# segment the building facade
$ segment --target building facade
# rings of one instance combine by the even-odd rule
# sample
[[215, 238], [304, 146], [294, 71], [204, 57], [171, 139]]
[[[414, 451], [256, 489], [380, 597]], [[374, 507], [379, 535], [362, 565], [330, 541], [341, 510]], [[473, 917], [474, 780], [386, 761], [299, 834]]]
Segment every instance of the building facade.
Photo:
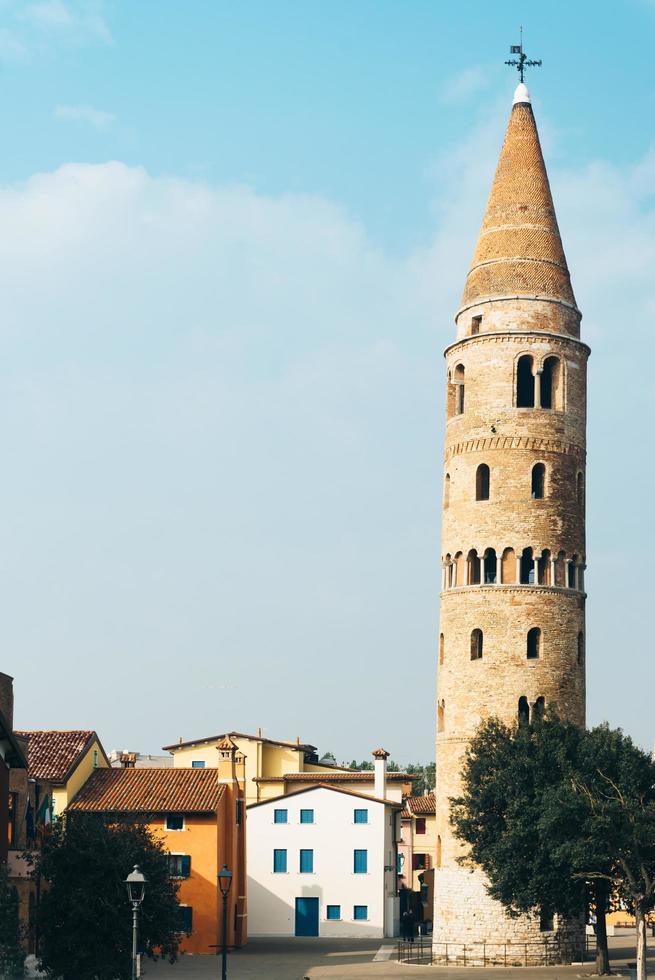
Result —
[[398, 878], [401, 901], [401, 914], [407, 907], [414, 913], [416, 920], [427, 924], [432, 921], [431, 889], [429, 884], [432, 880], [437, 843], [436, 820], [436, 806], [434, 792], [421, 796], [407, 796], [404, 800], [404, 808], [401, 814], [401, 837], [399, 845]]
[[397, 935], [399, 913], [395, 879], [400, 804], [328, 785], [320, 784], [252, 805], [248, 809], [248, 882], [250, 934], [262, 936], [383, 937]]
[[151, 769], [140, 767], [105, 768], [95, 770], [68, 806], [67, 813], [74, 819], [75, 813], [94, 813], [103, 818], [115, 816], [142, 818], [168, 851], [170, 876], [179, 882], [181, 950], [188, 953], [212, 955], [223, 942], [222, 901], [218, 886], [218, 873], [225, 863], [232, 872], [232, 883], [228, 897], [227, 942], [230, 947], [245, 945], [247, 937], [246, 860], [246, 811], [243, 787], [243, 762], [239, 760], [234, 743], [224, 739], [216, 754], [217, 767], [200, 769], [161, 767]]
[[456, 322], [456, 341], [446, 349], [447, 396], [442, 537], [442, 580], [438, 661], [437, 756], [434, 938], [436, 942], [502, 943], [511, 941], [540, 943], [581, 928], [576, 923], [549, 921], [538, 914], [509, 920], [487, 893], [482, 872], [457, 861], [463, 852], [449, 823], [449, 799], [459, 793], [462, 762], [466, 747], [482, 719], [494, 715], [509, 723], [534, 721], [551, 704], [565, 720], [585, 724], [585, 511], [586, 371], [589, 349], [580, 339], [580, 315], [571, 285], [528, 91], [522, 83], [517, 89], [489, 200]]

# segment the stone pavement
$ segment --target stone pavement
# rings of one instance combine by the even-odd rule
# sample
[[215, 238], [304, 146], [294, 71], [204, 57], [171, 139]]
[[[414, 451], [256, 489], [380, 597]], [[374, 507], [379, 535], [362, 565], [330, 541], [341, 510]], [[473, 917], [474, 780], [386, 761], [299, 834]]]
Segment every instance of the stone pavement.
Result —
[[[353, 978], [409, 978], [413, 980], [531, 980], [573, 980], [593, 973], [593, 963], [566, 967], [494, 968], [433, 967], [397, 964], [394, 960], [373, 959], [385, 953], [383, 941], [359, 940], [284, 939], [250, 940], [247, 947], [228, 956], [228, 980], [346, 980]], [[217, 980], [220, 976], [220, 956], [183, 956], [177, 964], [144, 963], [143, 976], [149, 980]], [[634, 959], [634, 944], [633, 935], [610, 939], [612, 965], [616, 972], [626, 974], [625, 963]], [[655, 971], [655, 941], [651, 938], [649, 942], [649, 973]]]

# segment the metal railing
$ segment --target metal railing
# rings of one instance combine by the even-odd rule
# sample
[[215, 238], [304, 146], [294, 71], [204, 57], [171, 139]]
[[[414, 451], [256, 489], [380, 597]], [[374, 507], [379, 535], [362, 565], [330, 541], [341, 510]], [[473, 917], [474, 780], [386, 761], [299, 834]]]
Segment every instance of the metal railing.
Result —
[[520, 943], [475, 943], [435, 942], [419, 935], [413, 942], [401, 941], [397, 943], [397, 962], [424, 965], [450, 965], [470, 967], [511, 966], [539, 966], [578, 962], [582, 963], [593, 948], [595, 937], [586, 937], [579, 942], [553, 939]]

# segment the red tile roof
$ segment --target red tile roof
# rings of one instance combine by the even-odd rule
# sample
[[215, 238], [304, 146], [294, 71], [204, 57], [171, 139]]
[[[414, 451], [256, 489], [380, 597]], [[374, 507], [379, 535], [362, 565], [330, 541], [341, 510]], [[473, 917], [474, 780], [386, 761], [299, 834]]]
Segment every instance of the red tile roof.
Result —
[[289, 748], [299, 751], [308, 752], [316, 751], [316, 746], [298, 741], [292, 742], [288, 741], [271, 739], [259, 735], [254, 735], [233, 731], [225, 733], [186, 741], [181, 740], [177, 743], [169, 745], [163, 746], [163, 750], [173, 752], [181, 748], [186, 748], [209, 743], [210, 744], [218, 741], [226, 737], [247, 739], [267, 744]]
[[107, 813], [215, 813], [226, 786], [218, 783], [218, 769], [109, 768], [95, 770], [68, 806], [67, 810]]
[[436, 811], [436, 806], [435, 793], [422, 796], [408, 796], [405, 800], [406, 809], [412, 814], [421, 816], [428, 815], [435, 815]]
[[[288, 782], [296, 781], [305, 782], [348, 782], [357, 781], [374, 782], [374, 770], [364, 771], [351, 770], [350, 771], [307, 773], [290, 773], [279, 776], [261, 777], [255, 777], [254, 781], [266, 783], [271, 782]], [[387, 781], [398, 781], [407, 782], [418, 777], [412, 774], [393, 772], [387, 772]]]
[[51, 731], [18, 731], [14, 733], [28, 739], [28, 773], [31, 778], [43, 779], [53, 782], [65, 782], [97, 735], [94, 731], [84, 730]]

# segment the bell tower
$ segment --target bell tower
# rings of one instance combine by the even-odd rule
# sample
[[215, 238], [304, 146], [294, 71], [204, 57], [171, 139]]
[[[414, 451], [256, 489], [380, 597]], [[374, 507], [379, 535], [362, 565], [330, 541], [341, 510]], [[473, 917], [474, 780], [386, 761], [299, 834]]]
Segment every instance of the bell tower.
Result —
[[528, 90], [523, 82], [517, 87], [502, 150], [456, 322], [456, 341], [446, 349], [447, 399], [443, 501], [437, 724], [437, 846], [435, 878], [434, 943], [542, 943], [579, 926], [545, 919], [538, 914], [510, 920], [485, 890], [483, 872], [456, 860], [464, 853], [449, 824], [449, 799], [459, 794], [463, 754], [481, 719], [494, 715], [511, 724], [536, 719], [552, 703], [563, 718], [585, 724], [585, 495], [586, 367], [590, 350], [580, 339], [581, 316], [573, 293]]

